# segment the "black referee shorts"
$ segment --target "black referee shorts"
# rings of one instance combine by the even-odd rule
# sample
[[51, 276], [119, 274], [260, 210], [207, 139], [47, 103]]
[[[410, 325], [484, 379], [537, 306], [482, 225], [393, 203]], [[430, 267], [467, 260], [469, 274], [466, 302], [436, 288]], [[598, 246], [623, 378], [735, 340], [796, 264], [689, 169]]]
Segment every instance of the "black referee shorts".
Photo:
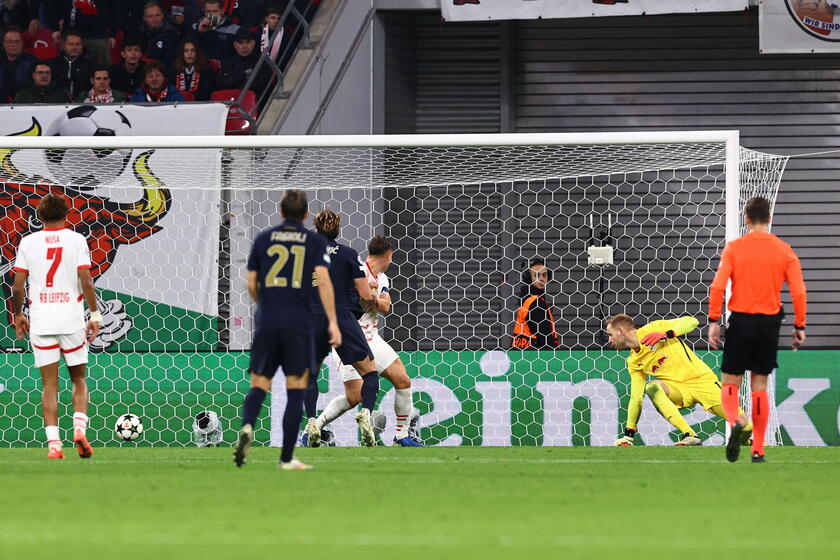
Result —
[[723, 373], [742, 375], [748, 370], [754, 373], [768, 375], [777, 367], [777, 351], [782, 315], [747, 314], [732, 312], [729, 318], [729, 322], [726, 332], [721, 369]]

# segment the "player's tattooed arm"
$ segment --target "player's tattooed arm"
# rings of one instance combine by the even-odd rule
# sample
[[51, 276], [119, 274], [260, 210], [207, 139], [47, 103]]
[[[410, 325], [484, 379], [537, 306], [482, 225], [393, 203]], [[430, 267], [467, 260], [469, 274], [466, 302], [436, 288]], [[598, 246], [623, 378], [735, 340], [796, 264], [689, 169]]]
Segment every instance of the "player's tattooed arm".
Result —
[[90, 274], [90, 269], [81, 267], [78, 271], [78, 276], [87, 305], [90, 312], [90, 317], [85, 329], [88, 342], [91, 343], [95, 340], [99, 332], [99, 328], [102, 321], [102, 316], [97, 307], [96, 294], [93, 280]]
[[23, 310], [23, 305], [25, 294], [25, 285], [28, 274], [26, 272], [16, 271], [13, 285], [12, 294], [13, 314], [16, 315], [21, 314]]
[[391, 298], [388, 292], [382, 292], [377, 298], [377, 310], [379, 313], [386, 314], [390, 311], [391, 305]]
[[375, 311], [377, 308], [377, 299], [370, 286], [365, 278], [355, 278], [354, 282], [357, 292], [360, 297], [360, 305], [365, 312]]
[[28, 274], [26, 272], [16, 271], [12, 290], [13, 320], [17, 338], [21, 340], [29, 330], [29, 322], [27, 318], [23, 313], [23, 305], [25, 294], [25, 285]]

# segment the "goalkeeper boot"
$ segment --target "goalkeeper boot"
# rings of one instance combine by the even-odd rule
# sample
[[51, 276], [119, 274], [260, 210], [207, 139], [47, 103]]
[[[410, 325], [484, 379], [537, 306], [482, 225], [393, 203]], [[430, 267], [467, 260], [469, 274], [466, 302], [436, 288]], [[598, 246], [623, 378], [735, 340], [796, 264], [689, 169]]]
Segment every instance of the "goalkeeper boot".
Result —
[[52, 441], [48, 443], [48, 459], [65, 459], [63, 452], [62, 445], [60, 441]]
[[675, 446], [702, 446], [702, 440], [696, 435], [688, 433], [684, 433], [681, 439], [675, 443]]
[[752, 429], [745, 428], [742, 432], [740, 442], [742, 446], [752, 446]]
[[80, 430], [76, 430], [74, 436], [74, 444], [76, 447], [80, 458], [89, 458], [93, 455], [93, 450], [84, 433]]
[[242, 467], [246, 463], [248, 454], [254, 439], [254, 434], [252, 426], [247, 424], [242, 427], [239, 433], [233, 455], [234, 464], [238, 467]]
[[287, 462], [280, 462], [278, 466], [282, 470], [311, 470], [315, 468], [310, 465], [306, 464], [295, 458], [294, 457], [291, 461]]
[[396, 437], [394, 438], [393, 443], [395, 446], [410, 447], [425, 447], [425, 445], [408, 435], [399, 439]]
[[757, 451], [752, 453], [751, 460], [754, 463], [765, 463], [767, 462], [764, 455], [757, 452]]
[[741, 438], [744, 430], [744, 426], [736, 422], [734, 426], [732, 427], [729, 439], [726, 446], [726, 457], [729, 462], [735, 462], [738, 460], [740, 452]]
[[361, 436], [362, 445], [368, 447], [374, 447], [376, 444], [375, 434], [371, 423], [370, 412], [368, 409], [363, 408], [355, 417]]
[[309, 418], [307, 425], [304, 431], [304, 434], [301, 441], [303, 442], [303, 437], [305, 437], [307, 443], [303, 446], [314, 447], [319, 447], [321, 443], [321, 430], [317, 423], [315, 418]]

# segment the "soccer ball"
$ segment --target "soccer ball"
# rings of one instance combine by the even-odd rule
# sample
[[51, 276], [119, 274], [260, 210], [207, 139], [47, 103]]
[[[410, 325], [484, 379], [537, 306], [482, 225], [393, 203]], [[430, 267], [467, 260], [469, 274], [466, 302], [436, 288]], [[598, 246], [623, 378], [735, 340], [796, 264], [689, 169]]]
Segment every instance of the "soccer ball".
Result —
[[[114, 180], [122, 174], [131, 159], [131, 150], [97, 149], [51, 149], [45, 151], [47, 166], [56, 181], [66, 186], [75, 187], [92, 187]], [[47, 129], [46, 134], [53, 136], [118, 136], [130, 135], [132, 127], [128, 119], [121, 111], [108, 108], [100, 108], [90, 105], [83, 105], [70, 110], [53, 121]]]
[[143, 426], [139, 417], [133, 414], [127, 413], [119, 417], [116, 423], [115, 430], [118, 438], [127, 441], [132, 441], [137, 439], [143, 431]]

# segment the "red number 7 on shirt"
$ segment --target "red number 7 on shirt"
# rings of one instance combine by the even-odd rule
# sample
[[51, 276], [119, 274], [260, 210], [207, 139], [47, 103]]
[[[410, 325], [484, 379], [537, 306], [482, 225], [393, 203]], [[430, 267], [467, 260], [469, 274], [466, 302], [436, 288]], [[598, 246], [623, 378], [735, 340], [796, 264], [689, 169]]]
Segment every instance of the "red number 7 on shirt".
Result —
[[47, 259], [53, 261], [48, 271], [46, 281], [46, 287], [52, 287], [55, 274], [61, 262], [63, 247], [49, 247], [47, 250]]

